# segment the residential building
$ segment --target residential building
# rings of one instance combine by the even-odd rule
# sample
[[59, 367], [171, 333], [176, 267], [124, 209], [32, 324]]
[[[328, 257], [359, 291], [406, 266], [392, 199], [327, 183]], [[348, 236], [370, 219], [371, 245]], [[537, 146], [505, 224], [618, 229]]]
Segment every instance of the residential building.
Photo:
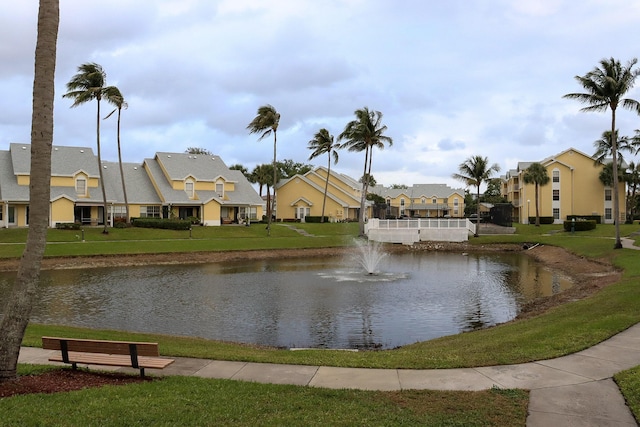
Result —
[[[600, 216], [603, 223], [614, 223], [612, 188], [603, 184], [598, 177], [604, 166], [595, 162], [592, 157], [573, 148], [569, 149], [539, 161], [546, 169], [550, 179], [547, 185], [539, 186], [538, 207], [540, 217], [552, 217], [555, 223], [561, 223], [569, 216]], [[526, 224], [536, 215], [535, 198], [535, 184], [524, 184], [523, 174], [533, 162], [518, 162], [517, 168], [509, 170], [503, 177], [502, 193], [514, 207], [513, 217], [515, 221]], [[619, 190], [620, 221], [625, 221], [625, 186], [621, 182]]]
[[[324, 213], [331, 222], [348, 221], [357, 221], [359, 217], [362, 189], [362, 184], [347, 175], [337, 173], [333, 171], [329, 174], [328, 169], [323, 167], [318, 167], [302, 175], [296, 175], [279, 183], [276, 188], [277, 196], [277, 204], [276, 217], [278, 221], [288, 221], [293, 220], [304, 221], [305, 216], [321, 216], [323, 203], [325, 185], [328, 174], [329, 176], [329, 183]], [[371, 212], [371, 203], [366, 201], [367, 217]]]
[[439, 218], [446, 217], [457, 218], [464, 217], [464, 190], [451, 188], [445, 184], [415, 184], [410, 187], [404, 188], [393, 188], [381, 186], [375, 186], [370, 191], [385, 199], [388, 208], [387, 213], [392, 215], [392, 211], [397, 211], [399, 216], [430, 218]]
[[[235, 222], [247, 219], [262, 219], [262, 200], [241, 172], [229, 169], [218, 156], [191, 155], [184, 153], [158, 153], [151, 159], [146, 159], [142, 164], [132, 163], [122, 163], [131, 217], [194, 218], [204, 225], [219, 225], [225, 222]], [[97, 159], [90, 147], [53, 146], [52, 154], [50, 227], [59, 223], [76, 222], [88, 225], [111, 224], [126, 215], [119, 164], [115, 162], [103, 162], [107, 210], [105, 214]], [[29, 209], [30, 145], [13, 143], [7, 151], [0, 150], [0, 227], [28, 226]]]

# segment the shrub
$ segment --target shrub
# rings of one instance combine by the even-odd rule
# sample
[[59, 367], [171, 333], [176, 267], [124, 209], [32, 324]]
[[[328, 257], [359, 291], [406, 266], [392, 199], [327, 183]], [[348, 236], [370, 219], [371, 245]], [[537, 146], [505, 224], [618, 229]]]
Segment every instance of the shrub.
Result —
[[[554, 218], [549, 216], [540, 216], [539, 219], [540, 220], [540, 224], [553, 224], [554, 222]], [[529, 220], [529, 224], [535, 224], [536, 220], [536, 217], [534, 216], [528, 218]]]
[[571, 221], [564, 221], [563, 226], [565, 231], [569, 232], [574, 231], [585, 231], [592, 230], [596, 228], [596, 220], [573, 220]]
[[583, 220], [592, 220], [596, 221], [596, 224], [600, 224], [602, 223], [601, 219], [603, 218], [599, 215], [567, 215], [567, 221], [571, 221], [572, 219], [576, 219], [576, 221]]
[[171, 219], [149, 218], [137, 218], [133, 220], [133, 226], [137, 227], [148, 228], [168, 229], [179, 230], [189, 230], [192, 224], [189, 220]]
[[75, 223], [56, 223], [55, 229], [65, 230], [80, 230], [81, 226], [81, 223], [77, 223], [73, 222]]
[[[305, 222], [308, 223], [320, 223], [322, 217], [320, 216], [305, 216]], [[329, 222], [329, 218], [326, 216], [324, 216], [324, 221], [322, 222]]]

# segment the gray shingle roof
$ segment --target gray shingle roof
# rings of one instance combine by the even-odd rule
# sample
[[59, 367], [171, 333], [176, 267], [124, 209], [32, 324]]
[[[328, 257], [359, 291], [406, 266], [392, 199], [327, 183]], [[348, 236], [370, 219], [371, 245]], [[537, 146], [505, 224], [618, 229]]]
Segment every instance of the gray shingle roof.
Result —
[[[52, 176], [74, 176], [78, 171], [83, 171], [90, 177], [99, 177], [98, 161], [91, 148], [85, 147], [75, 147], [55, 146], [55, 144], [52, 148], [51, 158]], [[10, 146], [11, 159], [14, 173], [18, 175], [30, 175], [30, 144], [11, 143]]]

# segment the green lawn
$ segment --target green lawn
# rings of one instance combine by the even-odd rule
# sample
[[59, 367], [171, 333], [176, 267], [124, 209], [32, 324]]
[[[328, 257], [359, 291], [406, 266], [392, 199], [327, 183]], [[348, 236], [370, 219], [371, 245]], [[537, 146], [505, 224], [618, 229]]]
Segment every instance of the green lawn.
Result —
[[[640, 262], [640, 251], [613, 249], [614, 226], [600, 225], [591, 232], [565, 233], [557, 226], [521, 225], [514, 236], [482, 236], [469, 240], [474, 245], [498, 243], [536, 243], [561, 246], [581, 256], [605, 260], [624, 270], [622, 281], [584, 300], [564, 305], [532, 319], [517, 321], [475, 332], [455, 335], [392, 350], [354, 353], [348, 352], [312, 350], [295, 352], [188, 338], [127, 333], [119, 331], [91, 331], [65, 327], [30, 325], [25, 336], [25, 345], [39, 346], [41, 335], [89, 336], [93, 338], [151, 340], [160, 342], [161, 354], [262, 362], [359, 367], [410, 368], [446, 368], [518, 363], [555, 357], [575, 352], [591, 346], [640, 321]], [[153, 252], [164, 245], [176, 250], [183, 247], [180, 242], [202, 242], [199, 250], [219, 250], [242, 249], [240, 242], [246, 242], [245, 248], [290, 248], [311, 247], [316, 239], [326, 239], [330, 246], [351, 245], [357, 232], [357, 224], [294, 224], [317, 237], [306, 237], [284, 226], [274, 226], [271, 237], [267, 239], [264, 227], [207, 227], [198, 228], [199, 236], [173, 238], [170, 245], [166, 245], [167, 234], [136, 230], [136, 239], [126, 234], [130, 229], [117, 231], [124, 233], [116, 240], [105, 242], [117, 233], [105, 237], [94, 234], [96, 242], [49, 244], [47, 250], [59, 245], [58, 254], [72, 254], [76, 246], [102, 245], [104, 253], [127, 253], [127, 246], [136, 246], [140, 251]], [[231, 400], [255, 392], [263, 405], [254, 409], [257, 418], [242, 420], [235, 418], [219, 418], [232, 425], [279, 425], [293, 420], [284, 418], [260, 418], [270, 411], [264, 404], [263, 393], [287, 396], [273, 410], [286, 417], [296, 413], [296, 408], [306, 408], [301, 411], [312, 415], [299, 424], [312, 425], [317, 416], [328, 424], [346, 424], [340, 409], [336, 409], [335, 418], [324, 418], [323, 408], [333, 407], [340, 400], [348, 407], [353, 395], [349, 392], [343, 395], [320, 390], [292, 388], [299, 391], [287, 393], [290, 388], [264, 385], [260, 392], [245, 383], [233, 383], [225, 392]], [[472, 420], [458, 405], [463, 406], [475, 399], [464, 393], [453, 393], [452, 412], [461, 414], [448, 420], [425, 418], [383, 418], [375, 409], [394, 412], [382, 404], [391, 394], [362, 392], [359, 398], [376, 403], [365, 412], [373, 418], [354, 418], [356, 425], [410, 425], [418, 423], [429, 425], [524, 425], [524, 418], [513, 415], [512, 424], [489, 421], [490, 415], [482, 415], [479, 422]], [[185, 390], [194, 389], [194, 408], [198, 408], [199, 400], [208, 398], [196, 396], [201, 387], [213, 390], [223, 387], [217, 380], [171, 379], [145, 386], [154, 390], [154, 398], [144, 404], [157, 405], [170, 413], [167, 418], [180, 414], [179, 410], [161, 398], [164, 386], [174, 390], [176, 395], [188, 394]], [[393, 406], [419, 408], [440, 399], [445, 400], [444, 394], [417, 393], [411, 394], [395, 393]], [[16, 402], [17, 407], [38, 410], [43, 414], [59, 406], [70, 410], [63, 398], [42, 404], [38, 398], [27, 396], [3, 400]], [[497, 394], [515, 407], [527, 396], [511, 391], [494, 392], [480, 398], [489, 408]], [[640, 395], [640, 372], [630, 371], [623, 380], [631, 384], [625, 392], [626, 396]], [[120, 402], [105, 391], [87, 391], [92, 400]], [[640, 230], [637, 225], [625, 225], [620, 227], [624, 236]], [[34, 415], [32, 424], [47, 424], [39, 415]], [[299, 394], [308, 397], [306, 404], [290, 396]], [[7, 230], [7, 235], [19, 242], [16, 230]], [[4, 247], [17, 245], [0, 245], [0, 257], [5, 256]], [[443, 417], [447, 411], [441, 408], [433, 410]], [[11, 409], [0, 400], [0, 411]], [[139, 395], [127, 386], [126, 395]], [[58, 231], [49, 239], [61, 239], [58, 233], [71, 233]], [[470, 412], [482, 411], [484, 405], [480, 404]], [[5, 241], [4, 230], [0, 230], [0, 243]], [[186, 418], [197, 424], [204, 420]], [[209, 404], [215, 406], [213, 397], [211, 393]], [[218, 237], [226, 232], [226, 238]]]

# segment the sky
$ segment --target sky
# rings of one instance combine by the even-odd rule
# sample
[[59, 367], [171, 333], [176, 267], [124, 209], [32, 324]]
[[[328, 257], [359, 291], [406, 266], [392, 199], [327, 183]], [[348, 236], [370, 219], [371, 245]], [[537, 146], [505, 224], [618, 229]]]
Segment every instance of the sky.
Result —
[[[613, 57], [624, 64], [639, 55], [640, 0], [314, 0], [91, 0], [60, 0], [60, 25], [57, 52], [54, 145], [95, 147], [95, 102], [71, 108], [72, 100], [61, 97], [80, 64], [98, 62], [107, 73], [107, 84], [119, 87], [129, 106], [122, 114], [122, 160], [139, 163], [159, 152], [183, 152], [190, 147], [200, 147], [220, 156], [227, 165], [241, 164], [249, 169], [273, 159], [273, 137], [261, 140], [246, 129], [261, 105], [272, 104], [281, 115], [277, 136], [277, 158], [326, 167], [326, 156], [309, 161], [308, 141], [323, 127], [337, 137], [354, 117], [354, 111], [365, 107], [383, 113], [382, 120], [394, 144], [373, 153], [372, 174], [379, 185], [444, 183], [459, 189], [466, 186], [450, 177], [467, 158], [478, 154], [499, 165], [502, 174], [522, 161], [538, 161], [572, 147], [591, 156], [595, 151], [593, 144], [610, 125], [611, 113], [583, 113], [579, 102], [562, 98], [567, 93], [584, 92], [574, 77], [591, 71], [603, 59]], [[0, 7], [0, 150], [8, 150], [9, 144], [30, 142], [31, 101], [38, 1], [1, 1]], [[341, 151], [333, 170], [360, 179], [364, 166], [364, 153]], [[115, 116], [101, 122], [102, 160], [117, 161]], [[617, 121], [620, 134], [631, 136], [640, 128], [640, 115], [618, 108]], [[640, 100], [640, 80], [627, 97]], [[103, 103], [104, 117], [113, 109]]]

